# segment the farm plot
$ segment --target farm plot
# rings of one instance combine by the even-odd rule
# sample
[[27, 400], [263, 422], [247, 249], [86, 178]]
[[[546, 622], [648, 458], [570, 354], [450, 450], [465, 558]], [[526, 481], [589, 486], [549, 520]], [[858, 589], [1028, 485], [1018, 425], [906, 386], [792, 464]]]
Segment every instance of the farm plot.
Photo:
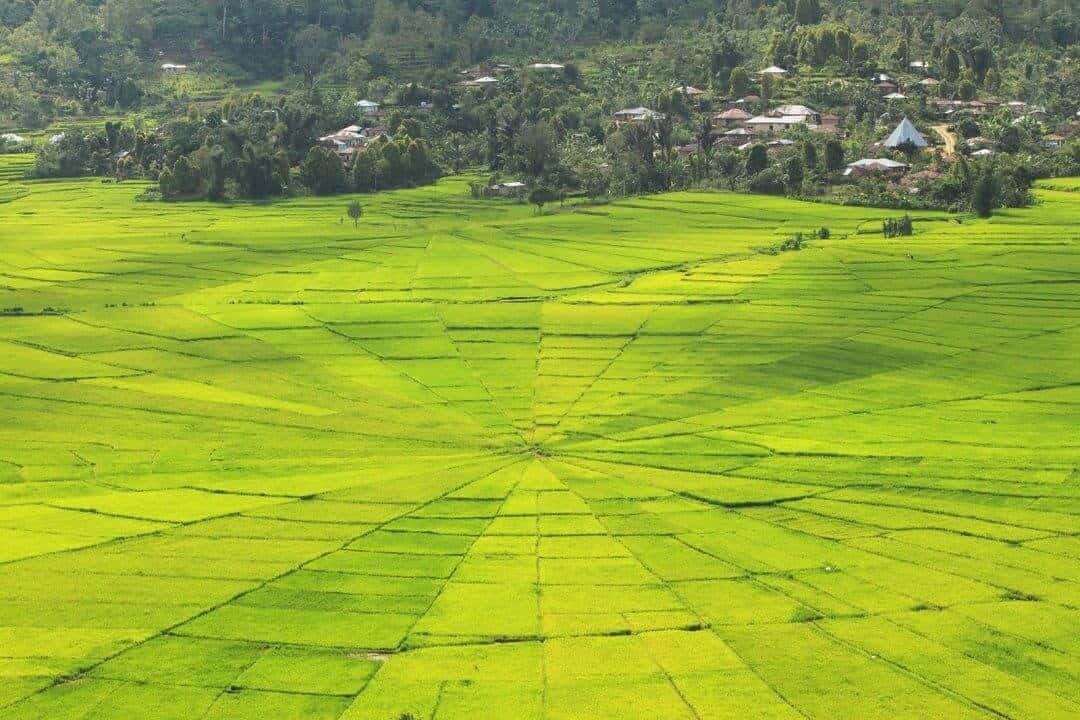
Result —
[[[270, 205], [136, 204], [139, 183], [13, 181], [14, 163], [0, 171], [0, 309], [0, 719], [127, 720], [136, 711], [152, 718], [324, 720], [595, 719], [1070, 718], [1080, 716], [1080, 444], [1080, 231], [1080, 196], [1072, 180], [1039, 188], [1040, 207], [977, 220], [918, 212], [913, 237], [890, 241], [870, 232], [888, 212], [729, 194], [679, 193], [536, 215], [522, 204], [471, 200], [460, 177], [429, 188], [368, 195], [359, 228], [343, 218], [346, 201], [306, 198]], [[797, 252], [761, 253], [794, 232], [830, 227], [832, 235]]]

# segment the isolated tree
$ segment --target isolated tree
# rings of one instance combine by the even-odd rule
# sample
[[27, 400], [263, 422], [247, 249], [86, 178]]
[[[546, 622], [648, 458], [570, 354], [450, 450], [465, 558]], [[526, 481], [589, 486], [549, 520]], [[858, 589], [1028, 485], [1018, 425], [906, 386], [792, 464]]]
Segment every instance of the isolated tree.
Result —
[[347, 207], [347, 211], [348, 215], [352, 220], [354, 224], [354, 228], [357, 227], [363, 211], [360, 202], [354, 199]]
[[529, 203], [536, 206], [538, 214], [542, 212], [544, 204], [553, 201], [558, 197], [554, 190], [545, 186], [536, 186], [529, 191], [527, 199]]

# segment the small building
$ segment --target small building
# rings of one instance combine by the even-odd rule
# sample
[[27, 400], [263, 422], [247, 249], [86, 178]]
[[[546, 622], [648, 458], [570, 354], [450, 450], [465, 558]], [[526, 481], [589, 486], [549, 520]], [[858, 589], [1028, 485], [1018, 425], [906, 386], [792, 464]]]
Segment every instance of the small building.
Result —
[[350, 125], [335, 132], [318, 138], [316, 144], [333, 150], [345, 162], [359, 149], [363, 147], [378, 135], [373, 130], [361, 128], [357, 125]]
[[848, 164], [843, 174], [844, 177], [862, 177], [872, 175], [896, 176], [901, 174], [908, 168], [907, 164], [887, 158], [864, 158]]
[[722, 127], [729, 128], [740, 127], [753, 116], [740, 108], [731, 108], [716, 114], [712, 118], [712, 123], [714, 127]]
[[883, 95], [887, 95], [898, 91], [898, 86], [893, 82], [889, 80], [876, 82], [875, 88]]
[[772, 65], [765, 68], [758, 73], [761, 76], [769, 76], [781, 78], [787, 75], [788, 71], [776, 65]]
[[665, 114], [643, 107], [636, 107], [634, 108], [629, 108], [618, 111], [613, 114], [613, 120], [616, 125], [620, 125], [630, 123], [642, 123], [662, 121], [667, 118]]
[[488, 194], [495, 197], [523, 197], [527, 187], [524, 182], [516, 181], [492, 184], [487, 188]]
[[718, 140], [722, 144], [734, 147], [738, 147], [748, 143], [753, 139], [753, 134], [749, 129], [742, 127], [738, 127], [721, 133]]
[[804, 123], [808, 125], [815, 125], [820, 123], [821, 117], [820, 113], [816, 110], [807, 106], [799, 104], [786, 104], [778, 106], [768, 114], [775, 117], [793, 117], [802, 118]]
[[922, 60], [916, 60], [908, 63], [908, 67], [912, 70], [922, 72], [924, 72], [928, 70], [930, 66], [929, 62]]
[[905, 116], [892, 132], [883, 142], [884, 146], [893, 149], [908, 145], [918, 148], [925, 148], [928, 144], [925, 138], [915, 127], [906, 116]]
[[7, 144], [16, 145], [29, 145], [29, 141], [24, 137], [14, 133], [9, 132], [9, 133], [0, 134], [0, 140]]
[[843, 125], [842, 119], [839, 115], [833, 114], [826, 114], [821, 116], [819, 125], [825, 127], [839, 127]]
[[940, 81], [934, 78], [926, 77], [918, 81], [917, 85], [924, 88], [929, 88], [940, 85]]
[[160, 69], [165, 72], [185, 72], [189, 67], [185, 64], [181, 64], [169, 62], [165, 62], [160, 65]]
[[901, 93], [897, 92], [893, 92], [886, 95], [882, 98], [888, 101], [902, 101], [907, 99], [907, 96]]
[[471, 80], [467, 80], [462, 83], [464, 85], [474, 87], [489, 87], [497, 85], [500, 81], [496, 78], [490, 75], [486, 75]]
[[989, 156], [993, 154], [993, 150], [986, 148], [982, 148], [971, 153], [972, 157], [982, 157]]
[[708, 94], [704, 91], [693, 86], [678, 86], [676, 91], [688, 97], [699, 98]]
[[1056, 150], [1061, 148], [1064, 144], [1066, 140], [1064, 136], [1059, 134], [1048, 134], [1042, 138], [1042, 145], [1045, 149]]
[[809, 126], [805, 117], [797, 116], [790, 116], [776, 117], [761, 115], [749, 119], [745, 123], [745, 127], [749, 129], [755, 134], [766, 134], [786, 131], [800, 125]]
[[549, 63], [537, 62], [528, 66], [530, 69], [538, 71], [562, 71], [565, 69], [565, 65], [557, 63]]
[[370, 115], [378, 112], [380, 108], [380, 103], [366, 99], [361, 99], [353, 104], [361, 115]]

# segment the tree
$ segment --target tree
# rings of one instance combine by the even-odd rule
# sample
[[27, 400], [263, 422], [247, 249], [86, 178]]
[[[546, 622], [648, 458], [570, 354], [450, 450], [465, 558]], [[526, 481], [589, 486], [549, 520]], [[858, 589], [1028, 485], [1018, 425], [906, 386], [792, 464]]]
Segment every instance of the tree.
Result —
[[818, 23], [821, 18], [821, 10], [818, 0], [797, 0], [795, 8], [795, 13], [796, 21], [802, 25], [812, 25]]
[[317, 195], [326, 195], [341, 192], [346, 188], [346, 180], [341, 161], [332, 150], [319, 146], [313, 146], [300, 165], [300, 178], [302, 183]]
[[839, 140], [831, 139], [826, 142], [824, 152], [826, 169], [830, 172], [836, 172], [845, 166], [845, 159], [843, 145]]
[[756, 143], [749, 148], [746, 163], [746, 172], [749, 177], [757, 174], [764, 170], [768, 164], [767, 152], [765, 146], [759, 143]]
[[787, 159], [785, 166], [785, 171], [787, 178], [787, 185], [790, 191], [798, 190], [801, 186], [804, 178], [804, 169], [801, 157], [797, 155], [793, 155]]
[[987, 167], [979, 175], [972, 189], [971, 204], [972, 208], [979, 217], [987, 218], [991, 216], [994, 209], [998, 208], [999, 202], [1000, 184], [992, 168]]
[[355, 200], [347, 206], [347, 212], [354, 224], [354, 228], [358, 226], [359, 221], [362, 215], [362, 207], [359, 201]]
[[750, 78], [744, 67], [735, 67], [730, 73], [729, 83], [732, 93], [737, 96], [744, 96], [748, 91], [750, 84]]
[[558, 198], [557, 193], [549, 187], [541, 185], [532, 188], [528, 194], [528, 202], [537, 207], [537, 214], [542, 213], [543, 205]]

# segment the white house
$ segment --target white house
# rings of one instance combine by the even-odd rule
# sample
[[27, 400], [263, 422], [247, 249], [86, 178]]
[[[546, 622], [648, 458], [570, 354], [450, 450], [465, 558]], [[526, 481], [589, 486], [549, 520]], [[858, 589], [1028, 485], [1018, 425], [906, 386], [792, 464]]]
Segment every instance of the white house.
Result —
[[545, 71], [560, 71], [565, 69], [565, 65], [557, 63], [544, 63], [538, 62], [530, 65], [529, 67], [534, 70]]
[[169, 62], [165, 62], [160, 65], [160, 69], [165, 72], [182, 72], [187, 70], [188, 66], [185, 64], [180, 64]]
[[820, 113], [812, 108], [799, 104], [786, 104], [779, 106], [768, 114], [779, 117], [786, 117], [801, 118], [805, 124], [810, 125], [820, 124]]
[[361, 99], [353, 104], [357, 108], [361, 115], [377, 112], [380, 107], [380, 103], [366, 99]]
[[788, 71], [776, 65], [772, 65], [762, 70], [758, 73], [763, 76], [768, 75], [776, 77], [782, 77], [787, 75]]
[[781, 132], [800, 125], [808, 126], [807, 118], [800, 116], [786, 116], [776, 117], [760, 115], [746, 120], [744, 124], [746, 127], [756, 134]]
[[907, 164], [887, 158], [864, 158], [848, 164], [843, 174], [846, 177], [856, 176], [856, 177], [874, 174], [897, 174], [908, 168]]
[[465, 85], [479, 87], [487, 87], [497, 85], [500, 81], [492, 76], [488, 75], [464, 82]]
[[893, 92], [887, 94], [883, 96], [883, 99], [891, 101], [897, 101], [906, 100], [907, 96], [902, 93], [897, 92]]
[[613, 120], [617, 124], [636, 122], [647, 122], [664, 120], [667, 115], [644, 107], [636, 107], [620, 110], [613, 114]]

